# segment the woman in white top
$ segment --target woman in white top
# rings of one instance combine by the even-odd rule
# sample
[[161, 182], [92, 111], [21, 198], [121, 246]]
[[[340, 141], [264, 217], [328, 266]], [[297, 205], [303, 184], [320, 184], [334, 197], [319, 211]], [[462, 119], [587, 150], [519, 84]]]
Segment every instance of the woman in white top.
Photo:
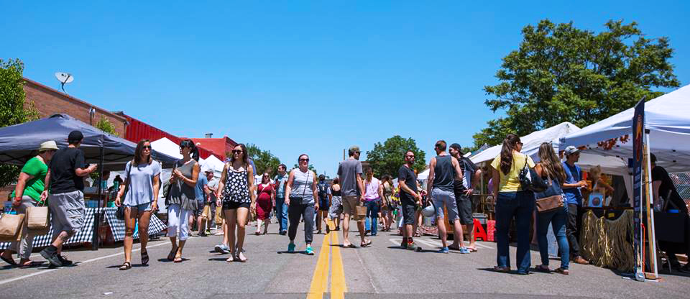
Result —
[[[131, 257], [135, 222], [138, 220], [140, 243], [141, 241], [141, 264], [145, 266], [149, 263], [149, 258], [146, 248], [148, 240], [148, 230], [151, 214], [157, 210], [157, 201], [160, 183], [160, 176], [161, 168], [160, 164], [152, 159], [151, 154], [151, 145], [149, 140], [145, 139], [139, 142], [136, 147], [134, 159], [126, 164], [125, 173], [125, 182], [120, 187], [114, 203], [118, 206], [125, 205], [125, 232], [124, 245], [125, 261], [119, 270], [127, 270], [131, 268]], [[125, 188], [127, 192], [123, 203], [121, 199], [125, 192]]]

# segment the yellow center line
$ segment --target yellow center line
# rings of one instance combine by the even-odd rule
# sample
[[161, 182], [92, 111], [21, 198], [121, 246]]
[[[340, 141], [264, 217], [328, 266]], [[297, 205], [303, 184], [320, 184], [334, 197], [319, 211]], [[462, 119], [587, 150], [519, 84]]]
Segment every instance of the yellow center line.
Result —
[[[344, 274], [342, 258], [339, 246], [332, 246], [332, 259], [331, 288], [331, 299], [344, 299], [344, 294], [347, 290], [346, 285]], [[332, 234], [331, 244], [339, 244], [338, 236], [337, 232]]]
[[308, 299], [322, 299], [327, 287], [329, 267], [330, 253], [330, 240], [329, 236], [325, 236], [323, 240], [321, 248], [319, 254], [317, 263], [314, 272], [309, 292], [307, 296]]

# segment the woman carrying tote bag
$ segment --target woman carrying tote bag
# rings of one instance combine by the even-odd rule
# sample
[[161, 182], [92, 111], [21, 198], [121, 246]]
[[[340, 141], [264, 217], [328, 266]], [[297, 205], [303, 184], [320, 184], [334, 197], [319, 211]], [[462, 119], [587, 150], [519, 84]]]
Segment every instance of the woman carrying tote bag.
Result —
[[[41, 144], [38, 150], [38, 155], [28, 160], [21, 170], [15, 190], [11, 195], [13, 208], [20, 214], [25, 214], [28, 208], [35, 207], [40, 205], [45, 206], [45, 199], [41, 197], [44, 187], [45, 178], [48, 172], [48, 163], [58, 148], [55, 141], [46, 141]], [[12, 242], [9, 248], [0, 255], [1, 259], [9, 264], [14, 266], [27, 267], [32, 265], [30, 258], [33, 242], [34, 234], [30, 232], [27, 226], [27, 221], [24, 221], [21, 238], [21, 242]], [[12, 256], [12, 251], [17, 252], [20, 259], [19, 265], [15, 262]]]
[[[128, 162], [126, 166], [125, 181], [120, 187], [115, 200], [116, 206], [124, 206], [124, 217], [125, 227], [124, 250], [125, 261], [119, 270], [127, 270], [131, 268], [131, 257], [133, 241], [133, 235], [136, 221], [138, 220], [138, 228], [141, 247], [141, 264], [145, 266], [149, 263], [149, 257], [146, 248], [148, 240], [148, 232], [150, 217], [157, 209], [157, 201], [160, 183], [161, 164], [151, 158], [151, 145], [149, 140], [143, 139], [137, 145], [133, 161]], [[124, 201], [120, 200], [124, 194]]]

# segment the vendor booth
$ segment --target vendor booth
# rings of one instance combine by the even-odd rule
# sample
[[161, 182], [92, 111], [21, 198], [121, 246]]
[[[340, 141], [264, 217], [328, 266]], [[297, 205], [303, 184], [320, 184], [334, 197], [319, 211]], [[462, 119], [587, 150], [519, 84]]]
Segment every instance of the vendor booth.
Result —
[[[669, 172], [681, 172], [690, 170], [690, 85], [646, 102], [644, 111], [646, 138], [649, 151], [657, 156], [656, 165], [663, 167]], [[633, 255], [631, 239], [633, 235], [632, 211], [619, 212], [615, 219], [607, 219], [598, 211], [592, 210], [583, 215], [582, 239], [584, 255], [597, 265], [627, 271], [631, 271]], [[575, 146], [581, 148], [584, 154], [588, 154], [619, 158], [627, 162], [633, 155], [633, 123], [634, 107], [567, 135], [560, 139], [559, 147]], [[690, 248], [688, 233], [688, 215], [673, 214], [662, 210], [654, 212], [650, 219], [658, 232], [664, 232], [656, 236], [658, 240], [667, 239], [682, 244], [682, 247]], [[620, 256], [627, 258], [621, 261]]]
[[[106, 170], [123, 170], [127, 161], [131, 160], [136, 148], [136, 144], [121, 138], [106, 133], [94, 127], [80, 121], [66, 114], [56, 114], [47, 118], [21, 124], [0, 128], [0, 163], [22, 165], [37, 153], [36, 150], [42, 142], [52, 140], [56, 142], [59, 148], [67, 147], [67, 135], [74, 130], [80, 130], [84, 136], [80, 149], [84, 152], [85, 162], [99, 164], [99, 174]], [[114, 193], [102, 190], [100, 185], [84, 190], [86, 205], [86, 222], [84, 227], [77, 235], [70, 239], [70, 243], [81, 243], [88, 242], [92, 243], [93, 249], [97, 249], [99, 242], [102, 242], [111, 235], [115, 241], [120, 240], [124, 233], [124, 223], [114, 217], [115, 207], [104, 207], [106, 202], [114, 198]], [[172, 165], [177, 159], [153, 149], [152, 154], [153, 158], [165, 166]], [[163, 223], [156, 217], [152, 215], [149, 234], [155, 234], [164, 228]], [[50, 238], [50, 234], [36, 237], [36, 247], [47, 245]], [[7, 243], [0, 243], [0, 248], [6, 248]], [[109, 228], [110, 234], [99, 230]]]

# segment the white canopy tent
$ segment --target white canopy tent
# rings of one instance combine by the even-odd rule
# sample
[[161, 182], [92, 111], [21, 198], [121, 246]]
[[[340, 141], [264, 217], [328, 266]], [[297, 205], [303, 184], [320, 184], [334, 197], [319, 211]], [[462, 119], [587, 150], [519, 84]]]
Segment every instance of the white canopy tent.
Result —
[[[544, 142], [551, 143], [557, 152], [566, 147], [564, 146], [559, 146], [559, 140], [565, 136], [582, 130], [570, 122], [564, 122], [555, 126], [539, 131], [534, 132], [520, 138], [523, 143], [522, 153], [529, 155], [535, 162], [539, 161], [538, 153], [539, 147]], [[632, 182], [626, 160], [616, 157], [609, 157], [593, 153], [582, 153], [580, 159], [577, 163], [585, 172], [595, 166], [601, 166], [603, 173], [618, 175], [624, 178], [627, 191], [631, 195], [632, 186]], [[470, 158], [475, 164], [491, 161], [500, 154], [502, 145], [498, 145], [487, 149]]]
[[[690, 167], [690, 84], [672, 92], [659, 97], [645, 103], [645, 117], [646, 127], [649, 131], [650, 146], [651, 152], [657, 156], [657, 164], [664, 167], [670, 172], [688, 171]], [[627, 161], [627, 157], [632, 157], [632, 119], [634, 112], [634, 107], [565, 136], [560, 141], [560, 146], [565, 147], [571, 145], [581, 147], [586, 147], [585, 152], [609, 156], [616, 156]], [[613, 145], [603, 143], [610, 140]]]

